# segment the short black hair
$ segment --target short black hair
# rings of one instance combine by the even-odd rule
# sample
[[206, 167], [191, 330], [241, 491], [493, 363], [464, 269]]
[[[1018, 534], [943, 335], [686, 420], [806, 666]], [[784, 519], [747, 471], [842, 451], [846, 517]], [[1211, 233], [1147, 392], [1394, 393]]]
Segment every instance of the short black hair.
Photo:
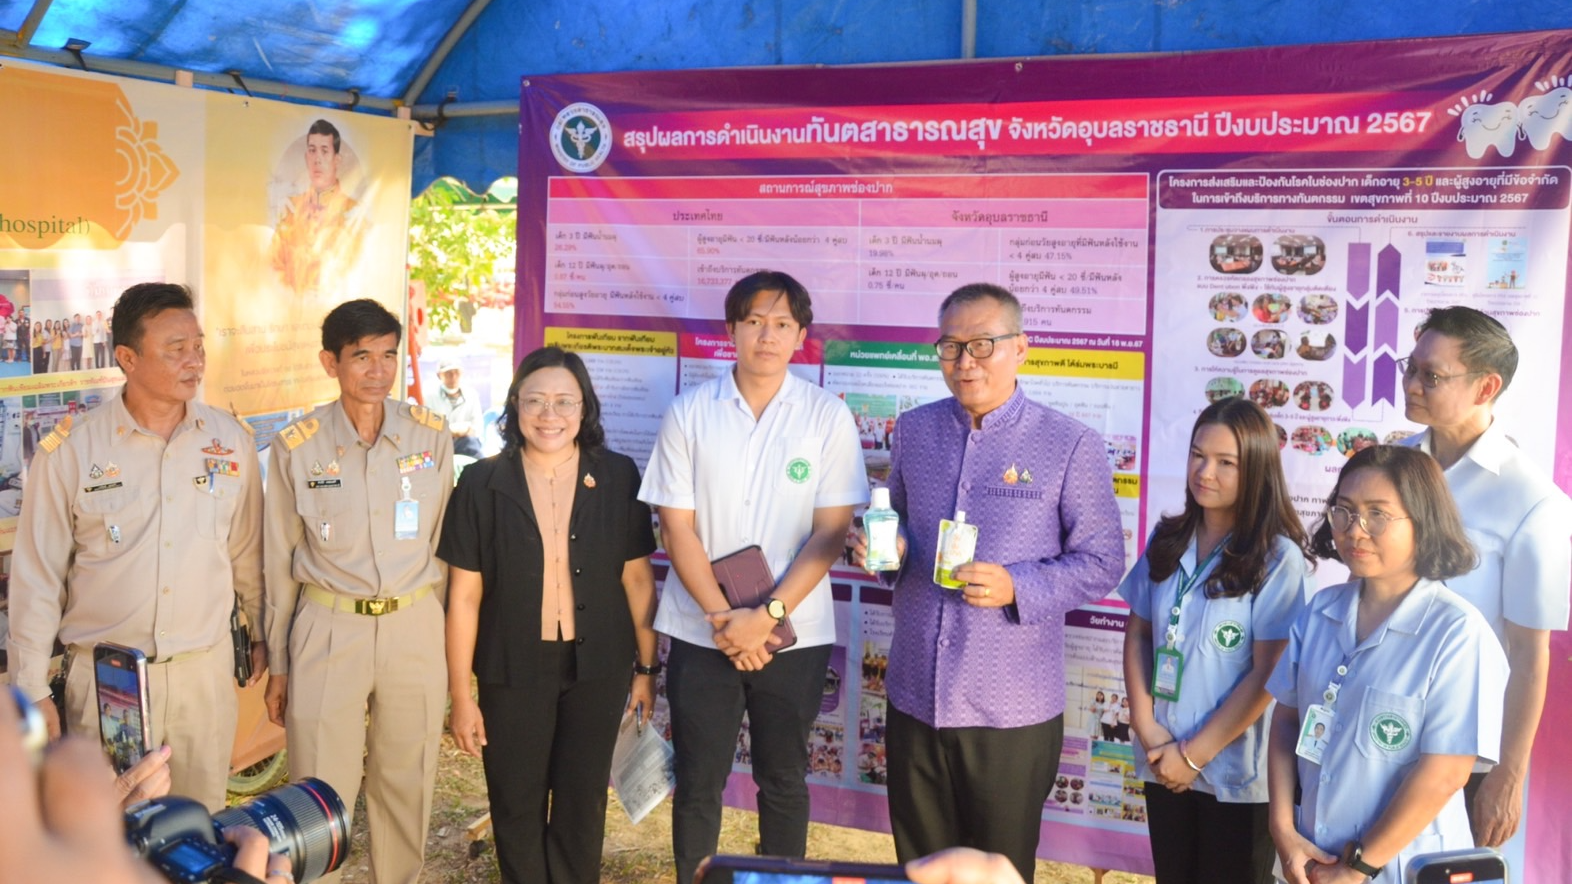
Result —
[[343, 348], [367, 337], [379, 337], [391, 334], [400, 339], [402, 335], [402, 326], [398, 318], [379, 302], [367, 297], [344, 302], [331, 310], [324, 318], [321, 329], [322, 348], [337, 357]]
[[[1417, 448], [1399, 445], [1382, 444], [1363, 449], [1352, 456], [1343, 467], [1326, 504], [1328, 510], [1337, 503], [1343, 481], [1362, 469], [1372, 469], [1382, 474], [1393, 484], [1413, 526], [1415, 549], [1415, 572], [1419, 577], [1443, 581], [1471, 572], [1478, 565], [1478, 556], [1463, 527], [1460, 513], [1439, 464], [1428, 454]], [[1342, 561], [1336, 550], [1329, 518], [1323, 513], [1313, 531], [1311, 550], [1316, 557]]]
[[1493, 317], [1474, 308], [1459, 305], [1432, 309], [1414, 332], [1416, 339], [1428, 330], [1458, 340], [1461, 344], [1461, 360], [1470, 371], [1495, 373], [1502, 378], [1501, 388], [1497, 393], [1497, 397], [1507, 389], [1515, 374], [1519, 359], [1518, 351], [1504, 325]]
[[779, 271], [760, 270], [735, 282], [727, 294], [724, 303], [725, 322], [730, 327], [746, 318], [756, 296], [761, 292], [769, 291], [782, 293], [787, 299], [789, 309], [794, 320], [804, 329], [809, 327], [813, 318], [811, 299], [806, 287], [790, 275]]
[[555, 367], [565, 368], [573, 375], [580, 389], [582, 398], [581, 425], [575, 440], [583, 451], [601, 448], [605, 439], [601, 418], [601, 407], [585, 363], [578, 354], [555, 346], [546, 346], [534, 350], [521, 361], [510, 384], [500, 426], [506, 452], [514, 453], [522, 449], [525, 441], [519, 423], [518, 391], [527, 377], [539, 370]]
[[126, 346], [139, 353], [139, 348], [147, 320], [167, 309], [194, 310], [194, 300], [190, 289], [183, 284], [164, 282], [137, 283], [124, 290], [112, 308], [111, 325], [112, 347]]
[[318, 119], [308, 128], [308, 138], [312, 135], [330, 135], [332, 139], [333, 153], [339, 154], [341, 146], [341, 138], [339, 130], [331, 123], [324, 119]]
[[1022, 308], [1020, 302], [1007, 288], [991, 283], [971, 283], [958, 288], [945, 298], [939, 308], [938, 315], [941, 325], [946, 311], [953, 307], [977, 302], [986, 299], [994, 300], [1006, 308], [1007, 321], [1011, 331], [1017, 333], [1023, 331]]

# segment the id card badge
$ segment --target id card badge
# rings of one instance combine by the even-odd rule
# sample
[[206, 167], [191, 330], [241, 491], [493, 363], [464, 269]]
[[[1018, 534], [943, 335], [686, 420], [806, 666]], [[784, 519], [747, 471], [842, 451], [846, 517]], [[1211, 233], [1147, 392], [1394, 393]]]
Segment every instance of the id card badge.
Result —
[[403, 495], [395, 504], [395, 539], [400, 540], [412, 540], [419, 539], [419, 502], [410, 497], [411, 484], [407, 476], [402, 479], [401, 488]]
[[1313, 704], [1306, 709], [1296, 747], [1296, 755], [1318, 765], [1322, 764], [1322, 758], [1332, 731], [1336, 715], [1330, 708], [1319, 704]]
[[1178, 701], [1184, 666], [1184, 654], [1176, 649], [1162, 647], [1157, 649], [1153, 676], [1152, 693], [1155, 698], [1174, 702]]

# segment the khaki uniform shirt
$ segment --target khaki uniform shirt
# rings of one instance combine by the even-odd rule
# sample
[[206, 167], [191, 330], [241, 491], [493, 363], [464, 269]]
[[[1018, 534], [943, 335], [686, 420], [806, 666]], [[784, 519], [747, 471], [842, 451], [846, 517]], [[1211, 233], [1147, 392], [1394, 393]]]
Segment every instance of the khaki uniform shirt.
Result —
[[[266, 625], [271, 671], [278, 676], [288, 672], [288, 635], [302, 585], [315, 585], [339, 595], [363, 598], [400, 596], [428, 585], [445, 595], [446, 568], [434, 555], [446, 506], [453, 485], [452, 442], [444, 420], [426, 408], [388, 400], [380, 436], [374, 445], [364, 443], [338, 400], [320, 407], [282, 430], [273, 445], [266, 509]], [[418, 503], [418, 525], [413, 539], [398, 539], [395, 520], [399, 501], [406, 496]]]
[[16, 540], [10, 588], [10, 660], [16, 684], [36, 700], [47, 694], [47, 668], [56, 636], [68, 646], [110, 641], [139, 648], [154, 662], [228, 641], [229, 617], [237, 594], [253, 625], [262, 623], [262, 490], [255, 447], [249, 429], [230, 415], [194, 400], [168, 442], [136, 424], [118, 393], [90, 414], [64, 421], [42, 441], [30, 469]]

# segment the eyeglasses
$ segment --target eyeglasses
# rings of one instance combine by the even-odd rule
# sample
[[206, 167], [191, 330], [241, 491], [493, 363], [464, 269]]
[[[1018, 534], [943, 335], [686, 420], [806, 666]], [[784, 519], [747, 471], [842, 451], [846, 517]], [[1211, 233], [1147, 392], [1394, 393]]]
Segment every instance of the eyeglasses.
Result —
[[1405, 382], [1418, 376], [1423, 386], [1427, 389], [1434, 389], [1446, 381], [1486, 373], [1482, 371], [1470, 371], [1456, 374], [1444, 375], [1429, 371], [1422, 371], [1413, 361], [1412, 357], [1405, 357], [1398, 360], [1396, 364], [1402, 373]]
[[1391, 522], [1409, 520], [1411, 517], [1398, 517], [1389, 515], [1378, 510], [1364, 515], [1342, 506], [1332, 506], [1326, 512], [1326, 516], [1333, 530], [1338, 533], [1349, 532], [1356, 520], [1362, 530], [1372, 537], [1382, 535]]
[[964, 341], [940, 340], [934, 344], [939, 359], [945, 361], [954, 361], [959, 359], [963, 350], [975, 359], [987, 359], [994, 353], [996, 342], [1020, 336], [1021, 332], [1007, 334]]
[[540, 416], [549, 410], [556, 415], [565, 418], [570, 418], [578, 414], [582, 406], [582, 401], [568, 398], [560, 398], [553, 400], [549, 400], [542, 398], [530, 397], [519, 400], [519, 409], [525, 414], [532, 417]]

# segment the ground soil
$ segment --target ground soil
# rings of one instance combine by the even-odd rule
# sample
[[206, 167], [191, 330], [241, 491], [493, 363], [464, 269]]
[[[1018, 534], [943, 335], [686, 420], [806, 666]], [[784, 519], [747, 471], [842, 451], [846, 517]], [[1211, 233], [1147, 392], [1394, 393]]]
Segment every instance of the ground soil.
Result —
[[[431, 884], [488, 884], [500, 880], [489, 841], [472, 842], [467, 828], [487, 812], [486, 791], [480, 762], [460, 753], [445, 735], [427, 851], [427, 864], [421, 881]], [[670, 849], [670, 802], [664, 804], [635, 827], [613, 797], [609, 801], [602, 881], [608, 884], [676, 884]], [[810, 828], [808, 851], [810, 857], [850, 859], [867, 862], [895, 862], [893, 844], [886, 834], [814, 823]], [[1034, 884], [1150, 884], [1151, 878], [1113, 871], [1100, 878], [1084, 867], [1039, 861]], [[756, 818], [752, 813], [728, 808], [724, 813], [720, 850], [727, 853], [752, 853], [756, 836]], [[344, 884], [366, 884], [369, 879], [364, 825], [356, 825], [352, 853], [344, 868]], [[356, 822], [364, 820], [363, 807], [357, 807]]]

